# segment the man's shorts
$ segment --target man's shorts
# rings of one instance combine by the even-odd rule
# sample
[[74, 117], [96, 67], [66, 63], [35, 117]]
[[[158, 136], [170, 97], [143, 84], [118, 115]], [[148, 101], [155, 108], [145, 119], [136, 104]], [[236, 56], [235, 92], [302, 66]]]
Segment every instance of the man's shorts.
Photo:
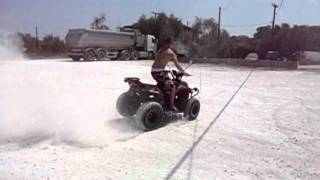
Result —
[[168, 72], [162, 71], [154, 71], [152, 72], [151, 73], [152, 77], [157, 81], [159, 87], [164, 90], [170, 90], [174, 87], [174, 83], [173, 82], [168, 75]]

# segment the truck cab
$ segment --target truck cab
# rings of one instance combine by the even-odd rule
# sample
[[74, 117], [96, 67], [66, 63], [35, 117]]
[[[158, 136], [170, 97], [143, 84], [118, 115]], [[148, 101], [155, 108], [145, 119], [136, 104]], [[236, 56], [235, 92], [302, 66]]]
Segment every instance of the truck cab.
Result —
[[156, 36], [150, 35], [146, 35], [146, 40], [145, 47], [146, 45], [145, 50], [148, 52], [152, 52], [154, 55], [157, 51], [157, 44], [158, 42], [156, 38], [154, 37]]

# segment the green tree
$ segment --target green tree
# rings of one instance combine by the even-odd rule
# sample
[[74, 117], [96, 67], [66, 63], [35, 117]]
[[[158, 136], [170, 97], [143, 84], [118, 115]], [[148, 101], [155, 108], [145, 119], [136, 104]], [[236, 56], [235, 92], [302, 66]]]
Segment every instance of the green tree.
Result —
[[203, 19], [196, 17], [195, 21], [192, 27], [191, 35], [192, 39], [191, 51], [192, 55], [202, 57], [229, 57], [230, 55], [230, 43], [231, 43], [230, 39], [229, 34], [226, 30], [222, 30], [220, 37], [220, 39], [218, 39], [218, 25], [214, 18], [204, 19]]
[[[288, 24], [282, 24], [281, 26], [277, 25], [273, 31], [270, 26], [259, 27], [254, 35], [253, 44], [254, 44], [254, 48], [259, 55], [260, 58], [263, 59], [268, 51], [278, 51], [282, 55], [286, 57], [290, 57], [294, 52], [301, 51], [317, 49], [317, 47], [320, 47], [319, 44], [320, 37], [320, 29], [316, 28], [307, 26], [300, 26], [296, 25], [292, 27]], [[317, 34], [317, 29], [319, 30]]]
[[18, 36], [22, 39], [23, 45], [24, 43], [25, 53], [28, 55], [35, 55], [37, 52], [37, 41], [35, 37], [34, 37], [30, 34], [29, 33], [25, 34], [21, 33], [17, 33], [17, 37]]
[[245, 36], [232, 36], [230, 40], [231, 41], [229, 49], [230, 57], [233, 58], [242, 58], [242, 59], [246, 57], [249, 53], [254, 52], [253, 48], [252, 41], [249, 37]]
[[53, 36], [52, 34], [48, 34], [46, 35], [45, 35], [41, 43], [41, 53], [47, 56], [56, 55], [65, 53], [66, 49], [66, 47], [64, 41], [60, 40], [61, 39], [57, 36]]
[[175, 40], [183, 40], [184, 36], [184, 26], [180, 19], [179, 19], [172, 14], [168, 17], [165, 13], [161, 13], [155, 17], [150, 17], [148, 18], [144, 15], [141, 16], [136, 23], [133, 24], [133, 27], [140, 30], [143, 34], [150, 34], [155, 36], [159, 41], [159, 42], [160, 47], [162, 43], [166, 36], [170, 36], [174, 37]]

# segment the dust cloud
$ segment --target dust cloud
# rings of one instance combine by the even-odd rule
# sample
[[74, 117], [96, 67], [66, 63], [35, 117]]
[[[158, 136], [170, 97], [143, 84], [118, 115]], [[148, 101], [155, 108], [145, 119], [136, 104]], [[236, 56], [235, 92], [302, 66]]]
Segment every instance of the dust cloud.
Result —
[[20, 37], [16, 35], [3, 36], [0, 31], [0, 60], [21, 60], [26, 59], [23, 52], [24, 52], [23, 42], [21, 38], [22, 37]]
[[[96, 106], [90, 97], [79, 96], [75, 95], [63, 95], [60, 97], [53, 94], [48, 95], [36, 93], [24, 93], [26, 96], [22, 97], [18, 95], [14, 97], [2, 99], [0, 107], [2, 111], [0, 115], [0, 144], [4, 144], [13, 143], [22, 146], [31, 146], [40, 143], [44, 141], [48, 141], [52, 144], [66, 144], [74, 146], [86, 147], [97, 146], [107, 146], [110, 142], [121, 141], [132, 136], [136, 135], [139, 131], [135, 123], [134, 119], [127, 119], [119, 117], [114, 109], [111, 105], [101, 106]], [[51, 98], [45, 97], [50, 96]]]
[[[14, 63], [9, 63], [5, 66], [0, 67], [0, 72], [2, 75], [0, 82], [0, 145], [16, 144], [23, 147], [30, 146], [42, 143], [50, 143], [56, 145], [65, 144], [74, 146], [87, 147], [106, 146], [113, 142], [121, 141], [141, 133], [135, 123], [134, 119], [123, 119], [116, 111], [115, 103], [118, 95], [111, 88], [110, 92], [100, 87], [102, 83], [92, 84], [92, 79], [84, 79], [89, 77], [79, 77], [76, 68], [73, 72], [68, 68], [61, 70], [59, 63], [55, 63], [51, 66], [34, 66], [22, 61], [17, 61]], [[73, 64], [69, 64], [74, 68]]]

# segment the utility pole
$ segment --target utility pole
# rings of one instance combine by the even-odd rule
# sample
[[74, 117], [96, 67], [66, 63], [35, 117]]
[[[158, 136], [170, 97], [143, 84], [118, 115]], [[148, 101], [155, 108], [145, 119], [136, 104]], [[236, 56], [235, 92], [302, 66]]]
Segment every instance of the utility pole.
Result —
[[217, 44], [217, 55], [220, 56], [220, 43], [221, 29], [221, 7], [219, 7], [219, 11], [218, 22], [218, 29]]
[[272, 4], [273, 10], [273, 16], [272, 25], [272, 29], [273, 31], [275, 27], [276, 13], [278, 11], [276, 11], [278, 7], [278, 5], [274, 3]]
[[36, 25], [35, 29], [36, 43], [36, 52], [38, 56], [39, 53], [39, 45], [38, 32], [38, 28]]
[[221, 7], [219, 7], [219, 11], [218, 22], [218, 41], [220, 41], [221, 27]]
[[158, 12], [150, 12], [154, 15], [155, 19], [156, 19], [159, 14], [162, 14]]

